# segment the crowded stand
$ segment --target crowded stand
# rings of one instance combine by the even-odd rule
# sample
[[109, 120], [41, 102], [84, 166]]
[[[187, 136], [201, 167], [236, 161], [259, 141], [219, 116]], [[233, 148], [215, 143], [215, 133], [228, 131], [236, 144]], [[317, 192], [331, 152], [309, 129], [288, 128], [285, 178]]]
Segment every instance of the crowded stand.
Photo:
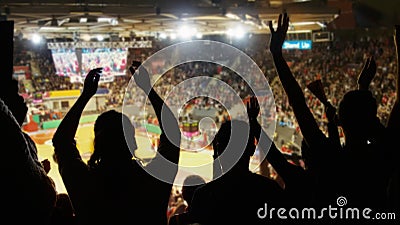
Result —
[[[317, 79], [321, 79], [328, 97], [334, 106], [338, 106], [338, 100], [348, 91], [356, 86], [357, 78], [365, 60], [369, 56], [374, 56], [377, 64], [377, 73], [371, 84], [371, 89], [378, 100], [378, 115], [382, 123], [386, 123], [392, 105], [394, 101], [395, 87], [393, 80], [396, 67], [392, 46], [393, 42], [390, 35], [370, 37], [365, 41], [362, 36], [357, 44], [354, 40], [342, 40], [339, 35], [333, 42], [314, 43], [312, 50], [284, 50], [285, 54], [295, 77], [304, 89], [308, 104], [318, 120], [322, 130], [326, 131], [327, 120], [324, 113], [324, 107], [306, 88], [307, 84]], [[250, 95], [248, 86], [228, 68], [208, 63], [195, 62], [181, 65], [166, 73], [156, 85], [157, 90], [163, 96], [168, 96], [169, 91], [178, 84], [186, 79], [197, 76], [211, 76], [218, 75], [221, 80], [228, 83], [243, 98]], [[21, 93], [32, 92], [39, 92], [45, 95], [45, 91], [81, 89], [83, 83], [72, 83], [67, 76], [57, 76], [52, 61], [51, 52], [45, 48], [38, 51], [30, 52], [34, 55], [33, 59], [28, 57], [24, 60], [16, 56], [16, 64], [31, 65], [32, 60], [39, 66], [40, 74], [31, 75], [32, 91], [24, 89], [24, 83], [20, 82]], [[298, 125], [278, 79], [273, 69], [273, 63], [268, 51], [249, 47], [241, 49], [246, 53], [258, 64], [268, 79], [273, 93], [277, 108], [277, 120], [279, 126], [286, 126], [298, 130]], [[122, 108], [125, 90], [123, 88], [129, 83], [130, 75], [115, 77], [114, 81], [101, 84], [101, 86], [109, 90], [106, 104], [99, 110], [103, 111], [108, 108]], [[131, 52], [129, 58], [144, 58], [157, 51], [157, 48], [140, 52]], [[265, 46], [266, 37], [253, 39], [260, 42], [259, 45]], [[169, 96], [168, 101], [179, 102], [179, 96]], [[220, 108], [219, 104], [207, 98], [201, 101], [210, 101], [215, 107]], [[196, 86], [194, 85], [185, 89], [195, 94]], [[30, 55], [25, 53], [22, 48], [20, 55]], [[28, 101], [33, 98], [35, 94], [30, 94]], [[328, 50], [332, 55], [325, 55]], [[222, 99], [228, 97], [221, 94]], [[195, 105], [208, 104], [204, 103]]]

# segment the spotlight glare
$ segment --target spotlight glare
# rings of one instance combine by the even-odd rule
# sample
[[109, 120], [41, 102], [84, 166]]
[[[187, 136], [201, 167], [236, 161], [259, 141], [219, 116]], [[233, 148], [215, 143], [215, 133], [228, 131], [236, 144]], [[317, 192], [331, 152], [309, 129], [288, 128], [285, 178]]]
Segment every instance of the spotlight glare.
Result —
[[182, 26], [178, 31], [179, 38], [180, 37], [184, 39], [188, 39], [194, 36], [197, 32], [198, 31], [194, 28], [191, 28], [186, 26]]
[[226, 34], [231, 37], [233, 37], [239, 39], [243, 38], [245, 36], [245, 32], [242, 27], [236, 27], [235, 29], [231, 29], [231, 28], [226, 31]]
[[168, 36], [164, 33], [161, 33], [159, 37], [162, 39], [166, 39], [167, 37]]
[[101, 35], [97, 35], [97, 40], [99, 41], [103, 41], [104, 39], [105, 38]]
[[91, 40], [91, 36], [88, 34], [84, 34], [83, 36], [82, 34], [82, 39], [85, 41], [90, 41]]
[[33, 34], [32, 38], [32, 42], [35, 44], [39, 44], [42, 40], [41, 36], [40, 36], [37, 34]]

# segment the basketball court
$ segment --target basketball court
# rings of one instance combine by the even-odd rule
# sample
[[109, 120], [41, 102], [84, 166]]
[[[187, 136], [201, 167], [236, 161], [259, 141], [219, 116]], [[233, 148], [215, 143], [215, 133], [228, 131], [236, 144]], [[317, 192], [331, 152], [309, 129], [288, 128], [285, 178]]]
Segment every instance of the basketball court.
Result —
[[[182, 183], [186, 176], [193, 174], [197, 174], [203, 177], [208, 183], [212, 178], [212, 164], [213, 160], [212, 153], [212, 149], [203, 148], [195, 151], [189, 151], [185, 149], [181, 149], [180, 154], [179, 169], [175, 182], [179, 187]], [[58, 166], [53, 157], [54, 149], [51, 140], [56, 129], [50, 129], [46, 130], [41, 130], [29, 133], [29, 134], [35, 142], [38, 150], [38, 156], [40, 161], [46, 159], [50, 160], [51, 168], [49, 175], [55, 182], [57, 191], [60, 193], [67, 193], [64, 185], [58, 170]], [[77, 145], [83, 160], [87, 162], [93, 150], [93, 144], [94, 134], [93, 129], [94, 123], [87, 123], [83, 124], [80, 124], [78, 128], [76, 137]], [[140, 128], [136, 129], [136, 139], [138, 147], [137, 156], [141, 158], [152, 158], [156, 152], [152, 147], [152, 141], [147, 132]], [[192, 138], [190, 141], [196, 146], [196, 141], [203, 142], [201, 138]], [[255, 159], [250, 167], [254, 171], [258, 165]], [[188, 140], [182, 140], [182, 146], [187, 145]]]
[[[177, 184], [182, 183], [184, 178], [188, 175], [193, 173], [201, 175], [208, 181], [212, 178], [212, 163], [213, 159], [211, 150], [205, 150], [193, 152], [182, 150], [180, 154], [180, 163], [179, 161], [180, 168], [176, 180]], [[38, 154], [39, 160], [48, 159], [51, 163], [51, 168], [49, 175], [55, 182], [57, 191], [61, 193], [67, 193], [58, 170], [58, 165], [53, 159], [54, 148], [53, 148], [51, 140], [56, 129], [51, 129], [49, 130], [42, 130], [37, 132], [29, 133], [36, 144], [38, 149]], [[93, 142], [94, 136], [93, 127], [93, 123], [83, 124], [79, 126], [76, 137], [78, 148], [85, 163], [89, 158], [93, 150]], [[140, 157], [149, 158], [153, 157], [155, 153], [151, 146], [151, 140], [148, 138], [146, 133], [141, 130], [136, 130], [136, 139], [138, 147], [137, 155]], [[201, 166], [206, 165], [208, 166]]]

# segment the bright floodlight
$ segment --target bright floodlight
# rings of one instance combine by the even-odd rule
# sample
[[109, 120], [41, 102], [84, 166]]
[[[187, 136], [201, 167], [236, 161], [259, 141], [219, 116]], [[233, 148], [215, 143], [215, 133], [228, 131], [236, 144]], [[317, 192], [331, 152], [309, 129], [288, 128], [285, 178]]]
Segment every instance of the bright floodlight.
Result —
[[118, 20], [114, 18], [112, 18], [109, 23], [113, 26], [115, 26], [119, 24]]
[[242, 27], [239, 26], [233, 29], [228, 29], [226, 32], [228, 36], [233, 37], [239, 39], [243, 38], [245, 34], [245, 32]]
[[161, 33], [159, 37], [162, 39], [166, 39], [167, 37], [168, 36], [164, 33]]
[[97, 40], [99, 41], [103, 41], [104, 39], [105, 38], [101, 35], [97, 35]]
[[171, 33], [170, 36], [170, 37], [172, 40], [176, 39], [176, 34], [175, 33]]
[[83, 34], [82, 37], [83, 40], [86, 41], [90, 41], [91, 40], [91, 36], [88, 34]]
[[196, 34], [196, 38], [201, 39], [203, 36], [203, 34], [199, 32]]
[[42, 40], [40, 35], [36, 34], [33, 34], [32, 38], [32, 42], [35, 44], [39, 44]]
[[188, 39], [194, 36], [197, 32], [198, 31], [194, 28], [191, 28], [185, 25], [181, 27], [178, 31], [179, 38], [180, 37], [184, 39]]

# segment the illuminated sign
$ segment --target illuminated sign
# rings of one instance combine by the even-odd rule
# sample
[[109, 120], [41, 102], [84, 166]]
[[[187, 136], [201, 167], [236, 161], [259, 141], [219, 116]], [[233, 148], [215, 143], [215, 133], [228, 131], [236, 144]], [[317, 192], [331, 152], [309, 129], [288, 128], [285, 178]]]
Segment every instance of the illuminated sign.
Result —
[[283, 44], [283, 49], [295, 49], [306, 50], [311, 49], [312, 45], [312, 41], [310, 40], [293, 40], [289, 41], [285, 41]]

